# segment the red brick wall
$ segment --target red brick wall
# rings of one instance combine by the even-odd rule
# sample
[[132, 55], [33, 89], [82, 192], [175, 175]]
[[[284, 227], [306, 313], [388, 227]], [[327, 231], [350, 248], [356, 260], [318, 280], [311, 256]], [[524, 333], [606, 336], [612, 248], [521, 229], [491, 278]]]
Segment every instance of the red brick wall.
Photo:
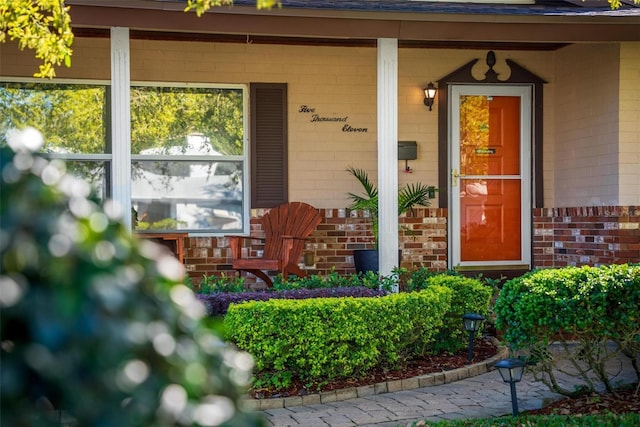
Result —
[[[598, 207], [533, 209], [533, 263], [536, 268], [560, 267], [571, 265], [596, 265], [613, 263], [640, 262], [640, 206], [626, 207]], [[320, 209], [323, 220], [310, 237], [304, 253], [312, 253], [316, 264], [307, 271], [313, 274], [325, 274], [333, 269], [340, 274], [354, 273], [352, 249], [373, 248], [373, 241], [366, 218], [361, 211], [350, 211], [346, 209]], [[437, 271], [444, 271], [447, 267], [447, 209], [429, 208], [418, 208], [415, 217], [400, 217], [400, 224], [403, 230], [410, 229], [411, 233], [401, 230], [402, 267], [424, 267]], [[197, 282], [203, 275], [236, 274], [230, 268], [227, 238], [221, 237], [190, 237], [185, 241], [185, 263], [190, 276]], [[252, 238], [264, 237], [258, 220], [266, 211], [259, 209], [252, 211], [251, 232]], [[260, 240], [251, 240], [251, 246], [245, 247], [245, 255], [258, 256], [261, 246]]]
[[542, 268], [571, 266], [634, 263], [640, 262], [640, 206], [621, 207], [617, 206], [599, 206], [595, 207], [534, 209], [534, 266]]
[[[340, 274], [354, 273], [352, 249], [373, 248], [374, 242], [370, 232], [368, 219], [362, 211], [352, 211], [345, 209], [320, 209], [323, 220], [309, 238], [304, 253], [312, 253], [315, 261], [314, 267], [308, 269], [309, 274], [325, 274], [333, 269]], [[402, 267], [423, 266], [438, 271], [445, 271], [447, 263], [447, 233], [446, 210], [434, 208], [417, 208], [414, 217], [400, 217], [401, 228]], [[225, 237], [192, 237], [185, 240], [185, 264], [190, 277], [196, 282], [204, 275], [235, 274], [230, 268], [228, 242]], [[258, 238], [264, 236], [258, 219], [265, 213], [264, 209], [252, 210], [251, 229], [251, 237]], [[260, 255], [261, 241], [254, 239], [245, 249], [244, 255], [255, 256]]]

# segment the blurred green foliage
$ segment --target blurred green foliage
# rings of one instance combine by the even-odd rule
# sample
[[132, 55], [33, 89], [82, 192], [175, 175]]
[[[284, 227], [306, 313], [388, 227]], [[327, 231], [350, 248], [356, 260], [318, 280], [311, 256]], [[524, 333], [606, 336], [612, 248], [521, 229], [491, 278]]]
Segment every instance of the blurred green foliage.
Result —
[[8, 137], [9, 146], [0, 147], [0, 172], [2, 179], [0, 198], [0, 256], [2, 272], [0, 278], [1, 403], [0, 424], [4, 426], [31, 426], [58, 425], [61, 412], [83, 426], [163, 426], [262, 425], [257, 415], [243, 410], [241, 397], [245, 394], [251, 377], [252, 359], [248, 354], [232, 349], [206, 321], [204, 307], [182, 282], [185, 273], [177, 261], [161, 252], [156, 245], [135, 239], [119, 220], [118, 208], [107, 201], [102, 207], [91, 194], [88, 184], [64, 173], [64, 163], [45, 160], [32, 154], [38, 144], [22, 133]]

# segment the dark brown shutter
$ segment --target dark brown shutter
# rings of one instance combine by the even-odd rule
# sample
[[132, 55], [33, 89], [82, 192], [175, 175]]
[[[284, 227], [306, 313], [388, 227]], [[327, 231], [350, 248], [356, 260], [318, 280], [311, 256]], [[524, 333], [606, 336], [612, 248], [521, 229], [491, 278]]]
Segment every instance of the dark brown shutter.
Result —
[[287, 154], [288, 150], [287, 113], [287, 85], [278, 83], [251, 83], [250, 88], [251, 139], [251, 208], [266, 208], [273, 207], [288, 201], [288, 163]]

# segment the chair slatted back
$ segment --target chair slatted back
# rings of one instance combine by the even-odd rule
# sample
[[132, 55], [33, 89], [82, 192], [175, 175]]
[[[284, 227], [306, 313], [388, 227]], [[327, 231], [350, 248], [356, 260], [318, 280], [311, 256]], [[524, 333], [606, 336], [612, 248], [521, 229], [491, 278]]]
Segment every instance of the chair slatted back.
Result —
[[262, 217], [262, 224], [266, 237], [263, 257], [267, 259], [283, 259], [282, 249], [283, 247], [282, 240], [282, 236], [290, 236], [296, 238], [293, 243], [293, 248], [290, 254], [290, 258], [291, 262], [296, 263], [300, 257], [305, 245], [304, 239], [308, 237], [322, 220], [321, 216], [317, 209], [310, 205], [302, 202], [291, 202], [274, 207]]

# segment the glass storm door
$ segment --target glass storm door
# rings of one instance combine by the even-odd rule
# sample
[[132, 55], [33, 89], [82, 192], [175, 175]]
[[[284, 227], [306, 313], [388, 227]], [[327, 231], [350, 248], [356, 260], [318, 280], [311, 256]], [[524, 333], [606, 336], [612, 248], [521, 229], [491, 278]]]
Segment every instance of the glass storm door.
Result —
[[531, 90], [529, 86], [498, 86], [453, 85], [451, 89], [451, 168], [450, 172], [451, 216], [451, 253], [452, 267], [464, 268], [493, 269], [530, 267], [531, 252], [530, 211]]

